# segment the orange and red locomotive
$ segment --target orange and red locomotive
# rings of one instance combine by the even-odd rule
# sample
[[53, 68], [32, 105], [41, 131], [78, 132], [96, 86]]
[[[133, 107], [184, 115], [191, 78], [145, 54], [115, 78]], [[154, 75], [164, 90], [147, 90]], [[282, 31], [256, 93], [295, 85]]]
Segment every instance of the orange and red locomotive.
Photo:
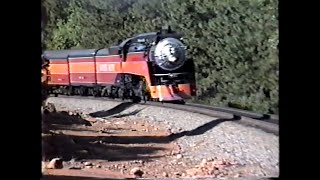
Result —
[[194, 64], [191, 59], [187, 59], [186, 52], [186, 47], [183, 42], [182, 36], [170, 30], [164, 31], [140, 34], [134, 37], [126, 39], [118, 45], [108, 48], [94, 49], [45, 51], [41, 57], [49, 61], [48, 76], [49, 94], [55, 94], [78, 95], [86, 96], [90, 95], [95, 96], [105, 96], [113, 98], [149, 100], [160, 101], [183, 101], [196, 95]]

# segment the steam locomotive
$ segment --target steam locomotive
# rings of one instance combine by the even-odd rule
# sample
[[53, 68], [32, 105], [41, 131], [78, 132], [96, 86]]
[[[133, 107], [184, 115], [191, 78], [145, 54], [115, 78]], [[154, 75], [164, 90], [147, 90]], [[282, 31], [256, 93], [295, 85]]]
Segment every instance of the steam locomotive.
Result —
[[187, 58], [187, 49], [184, 44], [182, 36], [169, 28], [158, 32], [145, 33], [126, 39], [116, 46], [107, 48], [93, 49], [44, 51], [42, 57], [49, 65], [47, 74], [48, 82], [48, 93], [56, 95], [60, 94], [116, 98], [127, 99], [138, 101], [184, 102], [184, 100], [196, 95], [195, 76], [194, 62]]

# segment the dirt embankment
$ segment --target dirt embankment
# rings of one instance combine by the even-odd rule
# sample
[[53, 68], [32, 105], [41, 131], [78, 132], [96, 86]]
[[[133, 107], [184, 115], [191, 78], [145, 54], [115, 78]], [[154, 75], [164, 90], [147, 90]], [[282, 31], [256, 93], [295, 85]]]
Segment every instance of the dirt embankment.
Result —
[[153, 124], [142, 118], [121, 116], [114, 118], [105, 119], [99, 118], [82, 118], [78, 114], [71, 112], [50, 112], [55, 110], [54, 105], [50, 104], [46, 108], [43, 118], [43, 131], [42, 135], [43, 151], [43, 175], [47, 178], [78, 177], [105, 178], [126, 178], [143, 177], [151, 178], [170, 177], [174, 178], [181, 177], [208, 177], [223, 176], [227, 174], [225, 168], [233, 165], [232, 163], [218, 159], [204, 160], [201, 164], [194, 167], [194, 162], [187, 160], [181, 155], [179, 146], [175, 143], [175, 139], [180, 137], [171, 134], [170, 131], [160, 124]]

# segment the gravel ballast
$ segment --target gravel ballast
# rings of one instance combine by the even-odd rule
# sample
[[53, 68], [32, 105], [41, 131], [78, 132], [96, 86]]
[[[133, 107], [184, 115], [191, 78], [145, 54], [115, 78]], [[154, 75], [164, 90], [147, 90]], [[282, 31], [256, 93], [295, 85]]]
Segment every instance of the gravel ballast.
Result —
[[[175, 140], [181, 148], [183, 159], [189, 159], [190, 163], [196, 165], [200, 163], [202, 159], [208, 159], [218, 157], [233, 160], [245, 168], [256, 176], [265, 177], [277, 177], [279, 174], [279, 137], [273, 134], [267, 133], [259, 129], [244, 126], [235, 122], [215, 118], [194, 113], [160, 107], [147, 106], [139, 104], [135, 104], [125, 103], [129, 106], [123, 105], [121, 108], [122, 111], [113, 110], [109, 117], [114, 117], [117, 115], [128, 115], [141, 117], [145, 117], [150, 121], [165, 124], [172, 133], [178, 133], [189, 131], [188, 133], [182, 133], [183, 135]], [[107, 101], [102, 100], [69, 98], [63, 97], [49, 97], [48, 102], [54, 104], [58, 111], [80, 111], [86, 113], [94, 113], [100, 111], [107, 111], [121, 104], [121, 102]]]

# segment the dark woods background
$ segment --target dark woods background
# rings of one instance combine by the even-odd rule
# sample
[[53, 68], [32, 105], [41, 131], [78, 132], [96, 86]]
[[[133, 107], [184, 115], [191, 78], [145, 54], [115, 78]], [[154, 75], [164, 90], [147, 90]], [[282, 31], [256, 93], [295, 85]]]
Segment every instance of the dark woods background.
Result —
[[175, 30], [184, 34], [186, 42], [190, 49], [188, 56], [196, 62], [197, 73], [198, 97], [194, 100], [202, 103], [240, 108], [265, 113], [278, 113], [278, 67], [279, 63], [278, 54], [278, 1], [273, 0], [156, 0], [43, 0], [43, 21], [46, 25], [43, 29], [43, 49], [74, 49], [107, 47], [116, 44], [120, 39], [124, 39], [139, 33], [154, 31], [158, 28], [168, 24]]

